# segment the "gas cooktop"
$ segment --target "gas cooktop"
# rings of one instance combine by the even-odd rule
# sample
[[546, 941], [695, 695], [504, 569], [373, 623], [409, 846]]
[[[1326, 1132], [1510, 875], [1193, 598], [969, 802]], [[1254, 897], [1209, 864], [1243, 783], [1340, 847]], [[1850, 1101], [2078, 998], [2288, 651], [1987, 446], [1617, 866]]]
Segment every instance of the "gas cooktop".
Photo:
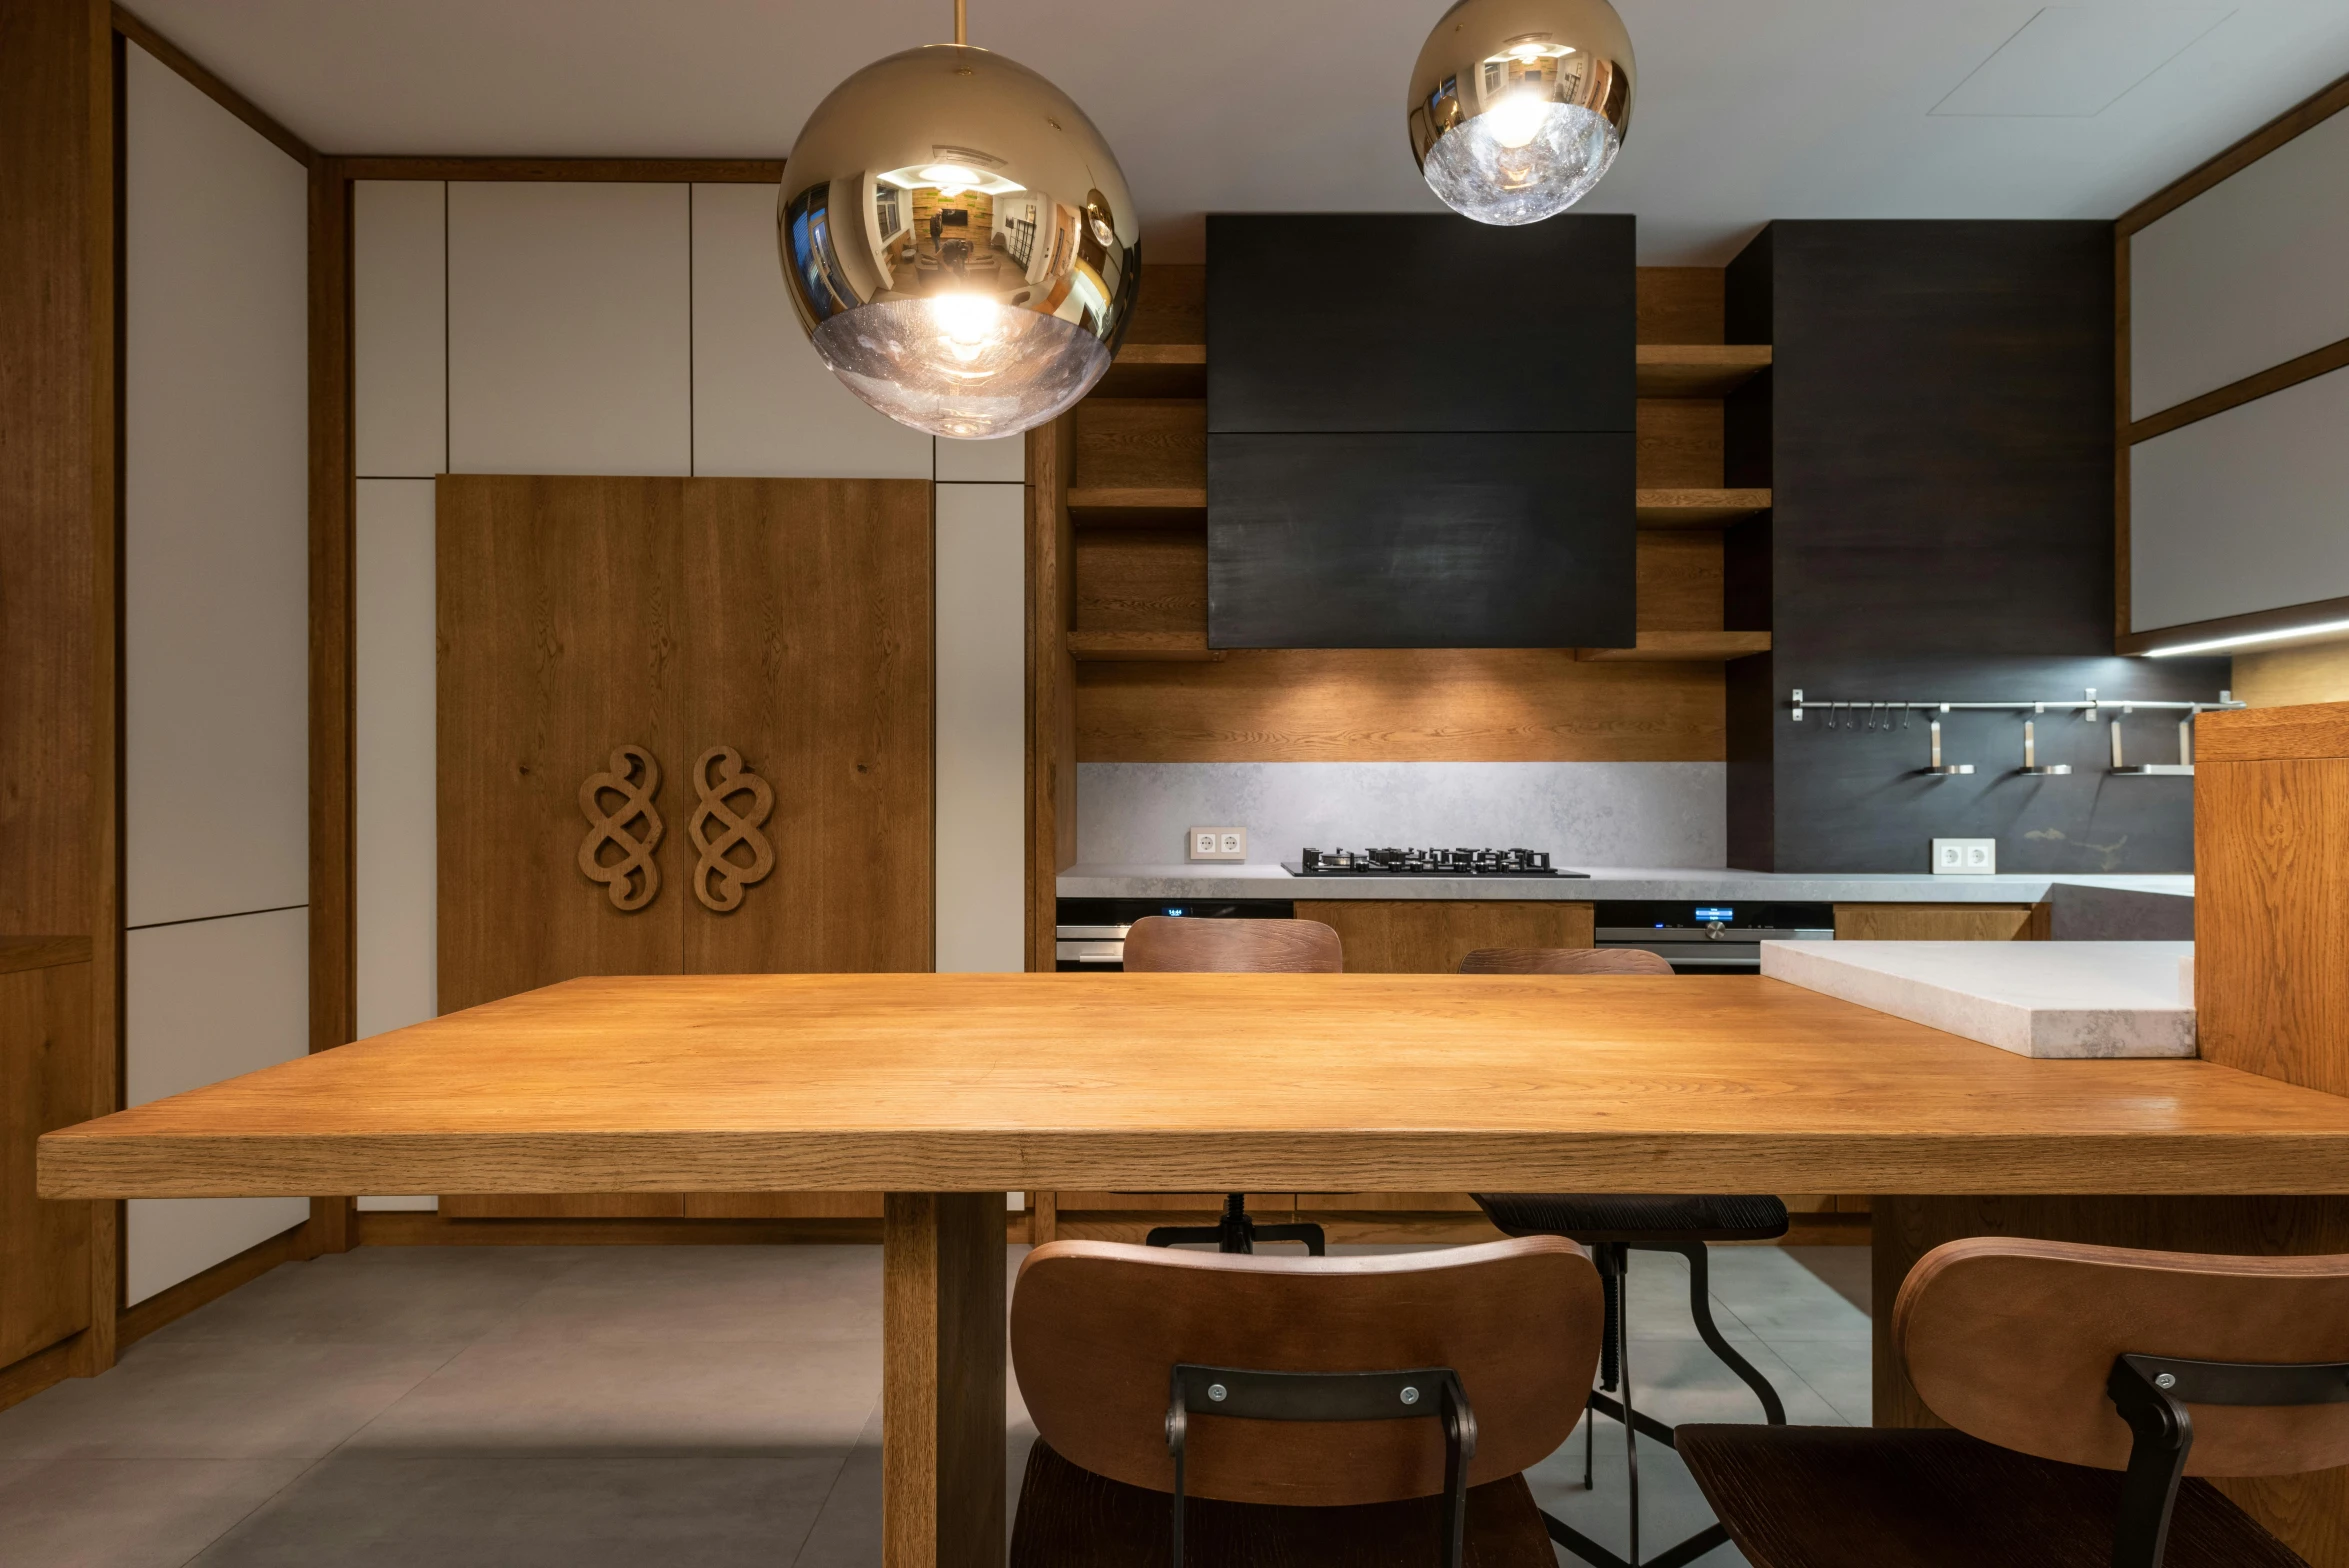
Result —
[[1283, 862], [1284, 869], [1299, 877], [1377, 876], [1484, 877], [1488, 878], [1587, 877], [1586, 873], [1551, 868], [1549, 853], [1520, 849], [1423, 849], [1385, 848], [1360, 851], [1304, 849], [1299, 862]]

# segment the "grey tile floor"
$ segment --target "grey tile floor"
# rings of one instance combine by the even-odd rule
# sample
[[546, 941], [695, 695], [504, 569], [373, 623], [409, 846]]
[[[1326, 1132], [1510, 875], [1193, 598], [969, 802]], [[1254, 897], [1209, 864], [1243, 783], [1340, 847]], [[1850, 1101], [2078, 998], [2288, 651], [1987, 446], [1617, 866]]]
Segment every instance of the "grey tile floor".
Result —
[[[872, 1568], [879, 1563], [879, 1259], [874, 1247], [372, 1248], [282, 1268], [137, 1344], [106, 1377], [64, 1383], [0, 1415], [0, 1559], [11, 1568], [571, 1568], [691, 1562], [699, 1568]], [[1721, 1328], [1777, 1384], [1795, 1421], [1865, 1423], [1869, 1397], [1865, 1248], [1717, 1248], [1711, 1288]], [[1632, 1370], [1641, 1405], [1667, 1421], [1759, 1418], [1753, 1398], [1706, 1354], [1687, 1318], [1685, 1264], [1670, 1255], [1637, 1254], [1632, 1271]], [[1544, 1505], [1617, 1550], [1624, 1544], [1623, 1452], [1616, 1428], [1599, 1422], [1596, 1488], [1583, 1489], [1580, 1435], [1531, 1474]], [[1690, 1480], [1661, 1445], [1640, 1444], [1645, 1543], [1651, 1551], [1710, 1521]], [[1034, 1433], [1013, 1389], [1010, 1401], [1012, 1489]], [[1702, 1560], [1710, 1568], [1740, 1561], [1727, 1547]]]

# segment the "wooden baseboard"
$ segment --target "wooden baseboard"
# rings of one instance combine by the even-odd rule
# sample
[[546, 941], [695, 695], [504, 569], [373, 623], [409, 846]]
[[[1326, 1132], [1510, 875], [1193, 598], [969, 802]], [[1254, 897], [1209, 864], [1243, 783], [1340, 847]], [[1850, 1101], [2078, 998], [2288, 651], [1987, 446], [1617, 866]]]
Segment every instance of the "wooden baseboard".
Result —
[[315, 1255], [306, 1220], [124, 1310], [116, 1318], [117, 1353], [149, 1334], [244, 1285], [288, 1261], [302, 1261]]
[[76, 1374], [75, 1363], [87, 1331], [78, 1331], [55, 1344], [0, 1368], [0, 1410], [5, 1410]]

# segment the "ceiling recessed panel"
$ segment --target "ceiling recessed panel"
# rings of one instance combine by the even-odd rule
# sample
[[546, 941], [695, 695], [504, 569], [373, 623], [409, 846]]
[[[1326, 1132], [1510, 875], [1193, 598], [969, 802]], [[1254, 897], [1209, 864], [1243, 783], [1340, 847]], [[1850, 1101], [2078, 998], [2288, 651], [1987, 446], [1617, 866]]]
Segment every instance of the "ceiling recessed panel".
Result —
[[2220, 4], [2050, 6], [2042, 9], [1930, 111], [1938, 116], [2094, 117], [2177, 59], [2232, 14], [2236, 7]]

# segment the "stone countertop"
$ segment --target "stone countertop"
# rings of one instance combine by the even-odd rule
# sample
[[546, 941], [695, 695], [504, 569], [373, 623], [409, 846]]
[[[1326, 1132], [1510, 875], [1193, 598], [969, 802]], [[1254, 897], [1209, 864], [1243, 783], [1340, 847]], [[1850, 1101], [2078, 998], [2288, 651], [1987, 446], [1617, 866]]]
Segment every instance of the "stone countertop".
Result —
[[2053, 1058], [2187, 1057], [2196, 1055], [2195, 1018], [2182, 960], [2191, 959], [2192, 943], [2158, 941], [2008, 942], [1762, 942], [1762, 974], [2026, 1056]]
[[1296, 877], [1274, 864], [1079, 865], [1059, 874], [1056, 893], [1063, 898], [1555, 900], [1570, 901], [1763, 901], [1817, 903], [2037, 903], [2058, 883], [2184, 897], [2194, 893], [2191, 875], [2004, 874], [1992, 876], [1941, 876], [1919, 873], [1849, 874], [1765, 873], [1718, 869], [1573, 867], [1590, 872], [1589, 878]]

